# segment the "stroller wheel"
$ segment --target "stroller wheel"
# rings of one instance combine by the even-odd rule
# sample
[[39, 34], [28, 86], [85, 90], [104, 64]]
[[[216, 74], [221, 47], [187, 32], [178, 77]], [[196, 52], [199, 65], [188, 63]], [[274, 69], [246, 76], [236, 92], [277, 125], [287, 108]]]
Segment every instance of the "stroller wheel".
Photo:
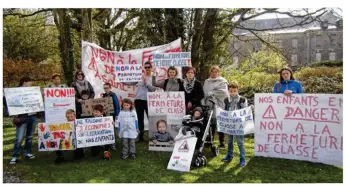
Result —
[[207, 160], [205, 156], [202, 156], [201, 158], [202, 162], [202, 166], [206, 166], [207, 164]]
[[200, 167], [202, 162], [201, 158], [199, 157], [198, 156], [195, 160], [195, 163], [196, 167]]
[[212, 146], [211, 149], [213, 156], [215, 157], [219, 155], [219, 147], [215, 146]]

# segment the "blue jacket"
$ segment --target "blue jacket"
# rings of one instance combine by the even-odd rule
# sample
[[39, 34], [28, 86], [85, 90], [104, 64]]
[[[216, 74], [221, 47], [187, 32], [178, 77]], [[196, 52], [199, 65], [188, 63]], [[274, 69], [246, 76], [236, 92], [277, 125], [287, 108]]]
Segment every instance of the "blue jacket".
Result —
[[[109, 96], [111, 96], [113, 100], [114, 109], [114, 113], [113, 116], [115, 117], [119, 115], [120, 109], [120, 105], [119, 100], [117, 96], [114, 92], [110, 92], [110, 95]], [[104, 97], [108, 97], [108, 95], [105, 93], [102, 94], [103, 99]]]
[[303, 91], [302, 86], [300, 82], [296, 80], [287, 80], [289, 81], [285, 81], [277, 82], [275, 83], [273, 93], [284, 93], [285, 90], [291, 90], [293, 94], [298, 93], [303, 93]]

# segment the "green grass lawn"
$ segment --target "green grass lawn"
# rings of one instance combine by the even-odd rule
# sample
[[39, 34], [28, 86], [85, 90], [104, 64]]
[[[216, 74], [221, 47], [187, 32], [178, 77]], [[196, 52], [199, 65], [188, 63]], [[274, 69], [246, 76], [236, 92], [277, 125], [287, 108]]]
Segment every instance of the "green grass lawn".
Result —
[[36, 159], [30, 160], [23, 160], [14, 166], [8, 164], [13, 146], [15, 134], [15, 129], [8, 119], [4, 119], [3, 134], [3, 153], [4, 171], [14, 172], [21, 178], [29, 182], [50, 183], [80, 183], [84, 182], [93, 183], [343, 183], [343, 169], [333, 166], [301, 161], [296, 161], [272, 158], [254, 157], [254, 139], [249, 137], [245, 139], [246, 156], [247, 166], [243, 167], [238, 166], [239, 160], [239, 153], [236, 147], [235, 156], [231, 163], [223, 163], [221, 160], [226, 153], [227, 149], [221, 149], [220, 155], [215, 158], [210, 158], [210, 150], [206, 148], [205, 153], [208, 158], [209, 164], [205, 167], [194, 169], [187, 173], [183, 173], [174, 171], [167, 170], [167, 166], [171, 153], [161, 152], [154, 152], [148, 151], [148, 142], [137, 143], [137, 159], [122, 160], [120, 157], [121, 146], [119, 141], [117, 142], [118, 150], [112, 153], [113, 160], [107, 161], [89, 157], [81, 162], [72, 162], [73, 152], [65, 152], [65, 159], [70, 161], [60, 165], [54, 165], [55, 156], [55, 152], [37, 152], [37, 138], [35, 133], [33, 149]]

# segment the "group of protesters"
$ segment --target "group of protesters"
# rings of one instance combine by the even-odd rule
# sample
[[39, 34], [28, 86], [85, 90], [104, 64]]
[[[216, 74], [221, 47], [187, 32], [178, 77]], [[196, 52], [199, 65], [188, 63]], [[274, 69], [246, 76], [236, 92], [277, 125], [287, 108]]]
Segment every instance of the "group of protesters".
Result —
[[[141, 81], [133, 83], [123, 83], [126, 85], [136, 85], [136, 96], [133, 104], [129, 99], [124, 99], [121, 106], [116, 94], [111, 91], [112, 87], [108, 82], [103, 85], [104, 91], [101, 97], [111, 97], [113, 101], [114, 109], [113, 117], [114, 121], [119, 119], [119, 115], [126, 117], [134, 116], [135, 120], [132, 121], [134, 129], [138, 131], [135, 136], [131, 135], [124, 138], [122, 157], [125, 160], [128, 156], [127, 150], [129, 147], [130, 153], [130, 157], [135, 158], [135, 142], [145, 141], [144, 136], [144, 124], [145, 112], [148, 118], [148, 110], [147, 93], [159, 90], [168, 91], [183, 91], [185, 95], [186, 114], [188, 114], [204, 105], [214, 108], [219, 107], [229, 111], [241, 109], [248, 106], [247, 99], [239, 95], [239, 85], [237, 81], [228, 82], [225, 78], [221, 77], [221, 71], [219, 67], [215, 65], [210, 68], [209, 73], [209, 78], [205, 80], [204, 85], [196, 79], [196, 70], [192, 67], [186, 67], [184, 77], [186, 78], [178, 78], [178, 71], [176, 67], [169, 67], [167, 71], [167, 78], [162, 81], [157, 81], [158, 74], [156, 68], [152, 66], [152, 62], [145, 62], [143, 66], [144, 72]], [[31, 159], [36, 158], [31, 152], [33, 134], [36, 127], [36, 113], [31, 113], [17, 116], [15, 118], [23, 120], [20, 125], [16, 125], [16, 137], [10, 164], [15, 164], [18, 160], [22, 141], [25, 135], [24, 159]], [[94, 99], [95, 93], [91, 83], [85, 79], [84, 73], [80, 70], [77, 70], [74, 81], [71, 85], [75, 90], [76, 108], [75, 114], [77, 119], [83, 118], [81, 104], [83, 100]], [[290, 68], [285, 67], [279, 71], [280, 78], [273, 88], [273, 93], [282, 93], [288, 96], [297, 93], [303, 93], [301, 83], [294, 79], [293, 73]], [[240, 153], [240, 165], [245, 167], [244, 135], [235, 135]], [[233, 157], [233, 135], [228, 135], [228, 154], [221, 160], [227, 162], [231, 161]], [[69, 87], [61, 82], [61, 77], [59, 73], [52, 76], [52, 84], [45, 87], [50, 88], [55, 87], [62, 88]], [[30, 87], [32, 83], [32, 79], [26, 76], [21, 78], [18, 87]], [[211, 120], [212, 135], [214, 136], [216, 131], [217, 126], [216, 111], [214, 111]], [[79, 160], [85, 158], [85, 151], [82, 149], [77, 149], [74, 154], [75, 159]], [[109, 149], [116, 150], [116, 145], [114, 144], [107, 147], [104, 153], [104, 159], [110, 159]], [[218, 132], [219, 142], [221, 148], [225, 148], [224, 133]], [[64, 161], [63, 153], [57, 152], [56, 164]], [[97, 148], [93, 148], [93, 154], [98, 154], [102, 147]]]

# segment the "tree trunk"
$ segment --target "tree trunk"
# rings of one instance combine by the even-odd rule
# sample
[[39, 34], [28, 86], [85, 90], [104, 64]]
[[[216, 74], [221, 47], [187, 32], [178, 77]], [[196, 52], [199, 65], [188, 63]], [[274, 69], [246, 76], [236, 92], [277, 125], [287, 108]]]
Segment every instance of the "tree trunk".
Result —
[[82, 25], [81, 41], [82, 40], [86, 41], [91, 42], [93, 41], [92, 36], [92, 19], [91, 15], [92, 9], [88, 8], [88, 9], [83, 8], [82, 10], [81, 8]]
[[[200, 48], [200, 44], [202, 32], [201, 23], [203, 9], [197, 9], [195, 10], [194, 23], [194, 33], [192, 38], [191, 53], [191, 60], [194, 67], [195, 67], [198, 75], [200, 73], [200, 66], [199, 68], [200, 60], [200, 52], [199, 54]], [[200, 79], [199, 75], [198, 76], [199, 80]]]
[[183, 15], [183, 9], [165, 9], [165, 13], [166, 23], [165, 27], [166, 31], [166, 40], [167, 42], [171, 42], [181, 37], [181, 43], [185, 42], [184, 41], [184, 32]]
[[202, 56], [202, 63], [199, 64], [200, 70], [200, 76], [201, 80], [204, 80], [208, 78], [208, 70], [210, 66], [211, 65], [215, 63], [214, 59], [215, 55], [214, 54], [215, 40], [214, 36], [216, 31], [216, 21], [218, 14], [218, 9], [207, 9], [206, 15], [205, 18], [205, 25], [203, 34], [202, 49], [203, 49]]
[[69, 86], [72, 83], [74, 75], [75, 64], [74, 53], [73, 45], [71, 37], [71, 32], [70, 28], [71, 26], [71, 22], [70, 18], [68, 14], [68, 9], [56, 9], [56, 11], [58, 18], [56, 19], [58, 22], [59, 38], [59, 44], [61, 60], [63, 74], [66, 82]]

